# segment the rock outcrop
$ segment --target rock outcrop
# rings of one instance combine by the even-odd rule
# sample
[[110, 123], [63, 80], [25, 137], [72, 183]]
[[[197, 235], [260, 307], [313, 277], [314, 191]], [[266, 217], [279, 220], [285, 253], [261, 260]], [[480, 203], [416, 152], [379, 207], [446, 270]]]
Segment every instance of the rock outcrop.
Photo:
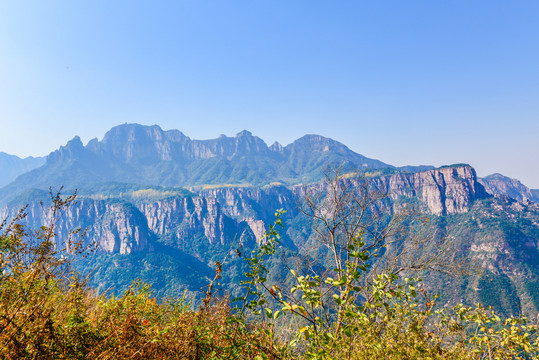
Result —
[[489, 194], [496, 195], [501, 194], [506, 195], [518, 201], [523, 202], [531, 201], [539, 203], [539, 195], [529, 188], [522, 184], [519, 180], [510, 178], [500, 174], [496, 173], [483, 178], [480, 178], [479, 181], [484, 187]]
[[[470, 165], [460, 165], [444, 167], [426, 171], [410, 173], [397, 173], [369, 178], [371, 190], [377, 190], [387, 194], [394, 203], [399, 201], [403, 198], [418, 199], [423, 206], [423, 210], [427, 213], [440, 216], [448, 214], [462, 213], [468, 211], [474, 200], [488, 196], [481, 184], [478, 182], [475, 170]], [[342, 181], [357, 187], [361, 186], [359, 182], [366, 179], [355, 177], [345, 177]], [[308, 186], [316, 191], [322, 192], [327, 191], [323, 183], [316, 183]], [[301, 187], [295, 187], [296, 197], [302, 197]]]
[[[86, 227], [88, 241], [98, 241], [100, 252], [124, 254], [151, 250], [152, 241], [160, 239], [168, 244], [184, 249], [189, 247], [189, 241], [198, 236], [202, 236], [209, 246], [230, 246], [234, 241], [241, 242], [259, 240], [264, 236], [265, 224], [273, 222], [276, 209], [285, 209], [287, 218], [297, 217], [304, 188], [300, 186], [290, 188], [280, 185], [261, 187], [228, 187], [202, 189], [197, 196], [180, 196], [157, 200], [135, 200], [131, 202], [115, 200], [97, 200], [85, 198], [68, 208], [58, 223], [59, 242], [65, 242], [69, 230], [78, 227]], [[419, 200], [425, 212], [439, 216], [467, 212], [475, 199], [487, 196], [483, 187], [478, 183], [474, 169], [467, 165], [442, 168], [414, 173], [399, 173], [377, 177], [370, 179], [372, 185], [388, 193], [390, 202], [397, 203], [404, 198]], [[33, 203], [28, 209], [28, 226], [35, 228], [47, 223], [47, 216], [38, 204]], [[316, 191], [327, 191], [323, 183], [319, 182], [306, 186]], [[0, 215], [4, 217], [15, 212], [16, 208], [5, 208]], [[354, 177], [341, 180], [356, 186]]]
[[[60, 212], [56, 224], [56, 240], [59, 247], [68, 247], [69, 231], [79, 228], [86, 229], [85, 244], [97, 242], [99, 252], [116, 253], [124, 254], [151, 250], [150, 241], [152, 236], [148, 228], [146, 219], [138, 210], [128, 203], [102, 201], [87, 199], [83, 199]], [[27, 214], [25, 221], [29, 229], [36, 229], [43, 225], [50, 225], [52, 213], [46, 206], [42, 207], [39, 203], [31, 203], [26, 210]], [[14, 208], [4, 208], [0, 213], [1, 218], [12, 217], [18, 209]]]
[[177, 245], [183, 242], [187, 242], [197, 234], [203, 234], [207, 239], [210, 245], [229, 245], [236, 240], [240, 242], [251, 239], [253, 235], [244, 223], [236, 221], [229, 217], [221, 210], [221, 205], [212, 197], [187, 197], [185, 198], [174, 198], [166, 200], [150, 202], [140, 202], [136, 204], [147, 220], [150, 230], [159, 237], [167, 239]]
[[477, 176], [475, 170], [469, 165], [444, 167], [437, 169], [414, 173], [401, 173], [389, 176], [381, 177], [379, 180], [385, 187], [392, 199], [396, 200], [399, 196], [410, 197], [418, 196], [427, 208], [428, 213], [436, 215], [454, 214], [468, 211], [472, 203], [475, 199], [485, 197], [486, 193], [484, 189], [477, 180]]
[[[61, 212], [57, 221], [56, 240], [59, 247], [68, 247], [69, 231], [80, 227], [86, 230], [85, 244], [97, 243], [99, 252], [125, 254], [152, 251], [152, 242], [160, 238], [173, 245], [187, 249], [194, 236], [204, 236], [209, 247], [218, 245], [227, 246], [234, 241], [243, 242], [255, 240], [251, 227], [260, 234], [260, 223], [253, 219], [247, 221], [236, 221], [223, 213], [215, 198], [187, 197], [151, 202], [140, 202], [135, 205], [126, 202], [102, 200], [82, 199]], [[37, 203], [33, 203], [26, 209], [27, 215], [25, 222], [31, 230], [51, 223], [51, 212]], [[1, 218], [12, 217], [18, 209], [5, 207], [0, 213]]]

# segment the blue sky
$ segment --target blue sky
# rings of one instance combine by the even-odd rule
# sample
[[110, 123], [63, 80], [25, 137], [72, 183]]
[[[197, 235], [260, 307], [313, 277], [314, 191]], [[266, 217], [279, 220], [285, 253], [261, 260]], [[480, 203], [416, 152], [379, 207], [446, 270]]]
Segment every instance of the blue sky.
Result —
[[231, 136], [246, 128], [270, 144], [276, 140], [285, 145], [305, 134], [317, 133], [341, 141], [358, 153], [395, 165], [471, 163], [482, 176], [496, 172], [519, 179], [532, 188], [539, 188], [539, 1], [210, 1], [8, 1], [0, 1], [0, 151], [22, 156], [47, 154], [78, 134], [85, 142], [95, 137], [101, 138], [110, 127], [123, 123], [157, 124], [166, 129], [179, 129], [191, 138], [204, 139], [224, 134]]

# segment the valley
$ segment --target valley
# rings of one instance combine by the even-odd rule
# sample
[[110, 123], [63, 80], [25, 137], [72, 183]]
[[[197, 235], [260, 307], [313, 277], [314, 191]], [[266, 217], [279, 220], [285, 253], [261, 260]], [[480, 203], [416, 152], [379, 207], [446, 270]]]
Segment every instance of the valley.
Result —
[[[355, 154], [343, 145], [321, 136], [307, 136], [285, 147], [274, 145], [269, 147], [261, 140], [245, 131], [235, 137], [201, 141], [191, 140], [177, 131], [163, 131], [156, 126], [148, 127], [133, 124], [116, 127], [106, 134], [103, 141], [92, 140], [85, 146], [76, 138], [48, 156], [45, 164], [26, 173], [0, 191], [3, 204], [0, 216], [7, 219], [27, 203], [27, 224], [31, 229], [45, 224], [48, 216], [41, 208], [49, 199], [48, 186], [56, 189], [65, 184], [64, 195], [77, 189], [77, 201], [59, 218], [57, 240], [60, 247], [72, 228], [86, 228], [86, 243], [97, 243], [97, 251], [78, 265], [81, 271], [92, 272], [91, 285], [102, 291], [122, 292], [137, 278], [150, 283], [158, 296], [176, 296], [186, 290], [196, 298], [212, 276], [215, 261], [225, 260], [222, 292], [234, 294], [245, 266], [230, 254], [240, 247], [249, 250], [258, 246], [277, 209], [286, 210], [282, 235], [283, 250], [288, 258], [308, 257], [313, 238], [312, 223], [302, 213], [304, 191], [327, 193], [324, 183], [324, 172], [337, 167], [342, 174], [338, 181], [353, 188], [359, 186], [358, 178], [368, 178], [370, 186], [387, 194], [378, 207], [390, 218], [405, 208], [413, 210], [414, 216], [428, 218], [428, 229], [411, 226], [406, 230], [410, 236], [416, 231], [431, 239], [415, 250], [417, 258], [436, 252], [436, 246], [447, 246], [451, 249], [448, 261], [459, 262], [466, 272], [449, 274], [433, 271], [420, 273], [430, 293], [439, 295], [445, 304], [488, 302], [503, 314], [536, 313], [539, 306], [539, 210], [532, 191], [516, 181], [500, 175], [479, 179], [471, 166], [463, 164], [435, 168], [426, 166], [398, 168]], [[278, 282], [279, 266], [276, 262], [271, 270]], [[502, 300], [492, 302], [492, 293], [503, 293]]]

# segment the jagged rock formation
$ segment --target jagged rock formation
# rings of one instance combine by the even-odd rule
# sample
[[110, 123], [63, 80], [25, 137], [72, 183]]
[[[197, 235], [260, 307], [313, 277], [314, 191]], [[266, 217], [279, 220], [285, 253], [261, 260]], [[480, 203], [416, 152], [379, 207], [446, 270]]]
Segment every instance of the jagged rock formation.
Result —
[[[209, 246], [216, 245], [229, 245], [236, 240], [240, 243], [255, 240], [248, 224], [244, 222], [238, 222], [223, 214], [215, 198], [189, 197], [151, 202], [139, 202], [135, 204], [115, 201], [84, 199], [70, 206], [57, 221], [58, 246], [65, 247], [69, 231], [78, 227], [87, 228], [86, 243], [98, 242], [98, 252], [125, 254], [152, 251], [152, 242], [161, 237], [168, 243], [178, 247], [188, 247], [189, 242], [195, 235], [204, 235]], [[26, 209], [27, 215], [26, 222], [29, 228], [37, 228], [50, 222], [50, 214], [46, 207], [42, 207], [37, 203], [33, 203]], [[1, 218], [13, 216], [18, 209], [5, 207], [0, 213]]]
[[225, 215], [215, 198], [207, 197], [191, 197], [187, 198], [175, 198], [166, 200], [150, 202], [140, 202], [136, 204], [147, 220], [151, 231], [158, 236], [167, 240], [179, 246], [181, 242], [187, 242], [198, 233], [204, 234], [210, 246], [217, 244], [224, 246], [231, 244], [235, 241], [242, 243], [253, 239], [253, 235], [246, 223], [236, 221]]
[[389, 176], [381, 177], [378, 181], [382, 183], [391, 197], [395, 200], [400, 196], [411, 198], [416, 196], [420, 197], [423, 203], [427, 207], [427, 212], [438, 216], [466, 212], [475, 199], [484, 197], [486, 193], [483, 187], [478, 182], [475, 170], [470, 165], [459, 165], [461, 166], [445, 167], [438, 169], [414, 173], [401, 173]]
[[263, 188], [240, 188], [227, 187], [208, 189], [204, 189], [200, 191], [200, 196], [215, 198], [221, 205], [223, 209], [228, 215], [236, 218], [247, 217], [262, 219], [270, 218], [277, 209], [284, 209], [294, 217], [297, 212], [297, 193], [293, 190], [281, 185], [276, 185], [272, 186], [267, 186]]
[[530, 189], [524, 185], [517, 179], [512, 179], [503, 175], [496, 173], [483, 178], [480, 178], [479, 181], [485, 188], [487, 192], [493, 195], [502, 194], [510, 197], [521, 202], [533, 201], [539, 204], [539, 193], [535, 190]]
[[[377, 211], [390, 216], [407, 205], [417, 208], [430, 220], [434, 240], [417, 250], [417, 257], [434, 249], [444, 239], [449, 239], [453, 257], [482, 273], [468, 275], [457, 280], [434, 276], [426, 278], [426, 286], [442, 294], [441, 301], [448, 306], [462, 300], [487, 302], [495, 297], [492, 288], [503, 293], [505, 303], [491, 303], [512, 313], [523, 310], [531, 314], [539, 308], [539, 208], [532, 202], [539, 194], [514, 180], [496, 174], [480, 180], [470, 165], [454, 165], [436, 169], [426, 166], [396, 168], [355, 153], [340, 143], [317, 135], [306, 135], [286, 147], [276, 143], [269, 147], [259, 138], [244, 130], [233, 137], [222, 136], [213, 140], [192, 140], [180, 132], [132, 124], [112, 128], [101, 141], [94, 139], [84, 146], [78, 136], [48, 156], [46, 164], [23, 175], [15, 182], [2, 189], [0, 196], [3, 201], [0, 217], [12, 215], [24, 202], [30, 202], [28, 222], [30, 228], [37, 228], [48, 219], [36, 201], [43, 198], [43, 191], [27, 189], [47, 189], [51, 185], [67, 185], [81, 190], [79, 203], [70, 207], [58, 222], [58, 242], [64, 247], [69, 230], [79, 226], [88, 228], [87, 240], [99, 242], [96, 264], [104, 269], [97, 271], [104, 283], [121, 281], [127, 287], [135, 276], [160, 277], [161, 290], [168, 288], [166, 272], [181, 275], [174, 280], [194, 291], [213, 276], [213, 263], [226, 257], [231, 261], [226, 268], [234, 283], [238, 283], [241, 265], [228, 256], [242, 244], [250, 251], [263, 236], [266, 224], [273, 222], [275, 210], [283, 208], [287, 211], [282, 241], [288, 252], [309, 256], [304, 250], [312, 243], [312, 224], [298, 212], [305, 190], [327, 191], [321, 179], [328, 166], [339, 166], [343, 174], [342, 181], [358, 187], [357, 179], [350, 174], [363, 169], [372, 186], [390, 195], [381, 202]], [[189, 185], [190, 191], [183, 189], [178, 185]]]
[[[466, 212], [475, 200], [488, 196], [481, 184], [478, 182], [475, 170], [470, 165], [456, 165], [425, 171], [410, 173], [398, 173], [373, 177], [370, 180], [373, 188], [388, 194], [392, 202], [398, 202], [400, 198], [419, 199], [425, 213], [439, 216]], [[350, 177], [341, 180], [358, 187], [358, 181], [363, 181], [355, 177]], [[319, 183], [308, 185], [315, 188], [319, 191], [328, 191]], [[293, 188], [297, 197], [301, 197], [301, 188]]]
[[[188, 241], [197, 234], [203, 234], [210, 246], [217, 244], [224, 246], [236, 241], [241, 242], [261, 238], [265, 230], [264, 223], [271, 221], [276, 210], [281, 208], [286, 210], [290, 218], [297, 216], [302, 194], [302, 188], [298, 186], [290, 188], [280, 185], [275, 185], [262, 188], [246, 187], [225, 187], [200, 190], [199, 196], [175, 197], [161, 200], [119, 201], [96, 200], [85, 198], [69, 209], [59, 224], [60, 234], [66, 236], [68, 229], [80, 226], [89, 226], [88, 239], [99, 241], [99, 247], [102, 251], [110, 253], [127, 253], [150, 250], [152, 237], [166, 239], [168, 243], [177, 246]], [[374, 184], [388, 193], [393, 201], [398, 201], [399, 197], [420, 198], [427, 213], [438, 215], [461, 213], [467, 211], [474, 200], [484, 195], [484, 191], [476, 178], [475, 171], [469, 166], [457, 166], [416, 173], [399, 173], [370, 179]], [[29, 208], [28, 222], [31, 227], [36, 227], [46, 222], [46, 215], [36, 203]], [[5, 217], [17, 208], [5, 208], [1, 215]], [[318, 187], [319, 192], [325, 190], [318, 182], [309, 187]], [[355, 181], [352, 177], [343, 181]]]
[[339, 166], [350, 169], [359, 168], [391, 168], [391, 166], [355, 153], [342, 144], [319, 135], [307, 135], [284, 147], [277, 145], [268, 147], [264, 141], [247, 131], [242, 131], [234, 137], [221, 136], [211, 140], [192, 140], [177, 130], [163, 131], [159, 126], [145, 126], [134, 124], [125, 124], [111, 129], [100, 142], [94, 138], [85, 147], [78, 136], [48, 156], [44, 166], [23, 175], [20, 179], [0, 191], [0, 199], [30, 188], [46, 189], [50, 186], [65, 186], [72, 189], [109, 181], [169, 186], [188, 186], [208, 184], [241, 184], [262, 185], [277, 181], [294, 183], [318, 180], [327, 166]]
[[[69, 207], [57, 222], [57, 239], [59, 247], [66, 247], [70, 230], [82, 227], [87, 229], [86, 243], [98, 242], [98, 250], [105, 252], [125, 254], [150, 250], [150, 240], [152, 236], [148, 228], [146, 220], [138, 210], [129, 204], [118, 202], [97, 201], [89, 199], [84, 199]], [[27, 214], [26, 223], [30, 229], [35, 229], [51, 223], [51, 213], [48, 208], [37, 203], [32, 203], [26, 210]], [[0, 217], [5, 218], [13, 215], [19, 208], [6, 208], [0, 212]]]

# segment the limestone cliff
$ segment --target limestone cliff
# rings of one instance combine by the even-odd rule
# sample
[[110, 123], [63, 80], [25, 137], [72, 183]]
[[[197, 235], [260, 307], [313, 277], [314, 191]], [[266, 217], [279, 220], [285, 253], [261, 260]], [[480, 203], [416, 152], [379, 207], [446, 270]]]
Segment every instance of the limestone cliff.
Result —
[[[151, 250], [153, 240], [159, 240], [187, 251], [194, 237], [203, 236], [208, 246], [228, 246], [234, 242], [240, 243], [262, 238], [267, 223], [273, 221], [275, 211], [280, 208], [287, 210], [287, 218], [296, 218], [302, 195], [302, 186], [289, 188], [279, 185], [260, 187], [228, 187], [204, 189], [196, 196], [179, 196], [156, 200], [97, 200], [84, 198], [67, 210], [58, 223], [59, 241], [66, 238], [69, 229], [80, 227], [87, 228], [88, 241], [97, 241], [101, 252], [123, 254]], [[456, 214], [468, 211], [473, 201], [486, 195], [482, 186], [478, 183], [474, 169], [469, 166], [454, 166], [414, 173], [398, 173], [371, 178], [372, 184], [387, 192], [392, 202], [397, 202], [403, 198], [415, 198], [421, 202], [426, 213], [437, 215]], [[44, 214], [40, 206], [34, 203], [28, 209], [28, 223], [32, 229], [45, 223], [48, 215]], [[16, 208], [5, 208], [0, 215], [4, 217], [15, 212]], [[315, 183], [307, 186], [324, 192], [322, 183]], [[354, 182], [353, 177], [342, 181]]]
[[475, 170], [469, 165], [445, 167], [437, 169], [414, 173], [400, 173], [375, 179], [375, 182], [380, 182], [388, 192], [391, 198], [395, 200], [400, 196], [408, 197], [412, 197], [416, 196], [420, 198], [428, 213], [436, 215], [440, 215], [462, 213], [468, 211], [473, 201], [478, 198], [486, 197], [486, 192], [482, 186], [477, 180], [477, 176]]
[[[468, 211], [474, 200], [488, 196], [481, 184], [478, 182], [475, 170], [470, 165], [461, 165], [457, 166], [450, 166], [426, 171], [411, 173], [397, 173], [386, 175], [370, 177], [370, 185], [372, 190], [376, 189], [388, 194], [389, 198], [394, 202], [398, 202], [401, 198], [415, 198], [419, 200], [425, 213], [441, 216], [448, 214], [462, 213]], [[360, 178], [352, 176], [343, 178], [343, 182], [359, 187]], [[308, 187], [321, 192], [327, 191], [322, 183], [309, 184]], [[302, 196], [302, 187], [294, 187], [294, 193], [298, 198]]]
[[137, 202], [136, 205], [147, 220], [150, 230], [158, 236], [177, 244], [189, 241], [196, 233], [203, 233], [211, 245], [228, 245], [237, 240], [241, 242], [253, 236], [247, 229], [246, 224], [234, 220], [229, 217], [221, 210], [221, 205], [212, 197], [187, 197], [185, 198], [174, 198], [150, 202]]
[[[72, 205], [61, 213], [57, 220], [56, 238], [59, 246], [65, 247], [69, 235], [69, 231], [80, 227], [87, 230], [85, 239], [86, 243], [97, 242], [98, 250], [104, 252], [126, 254], [134, 252], [146, 251], [150, 249], [150, 241], [151, 235], [145, 218], [138, 210], [129, 204], [120, 202], [111, 202], [88, 199], [83, 199]], [[31, 203], [26, 210], [27, 214], [25, 221], [30, 229], [35, 229], [51, 223], [51, 213], [48, 208], [37, 203]], [[1, 218], [12, 216], [18, 208], [4, 208], [0, 213]]]
[[232, 188], [228, 187], [220, 188], [206, 189], [201, 191], [200, 195], [209, 199], [215, 199], [221, 206], [223, 211], [229, 216], [247, 223], [253, 233], [257, 239], [261, 239], [266, 229], [264, 223], [273, 221], [276, 209], [283, 209], [287, 211], [287, 217], [293, 217], [297, 215], [297, 204], [298, 200], [297, 195], [291, 190], [283, 186], [276, 185], [262, 188]]
[[[215, 198], [187, 197], [185, 198], [174, 198], [160, 201], [131, 203], [114, 200], [96, 200], [85, 198], [73, 204], [58, 216], [57, 227], [57, 246], [65, 246], [69, 235], [69, 231], [80, 227], [87, 230], [85, 240], [87, 244], [97, 242], [99, 252], [126, 254], [136, 252], [152, 251], [152, 241], [162, 238], [174, 245], [186, 248], [194, 236], [203, 235], [210, 246], [215, 245], [228, 245], [235, 241], [241, 242], [254, 240], [254, 236], [247, 222], [237, 222], [224, 214]], [[34, 229], [50, 223], [51, 217], [50, 211], [38, 203], [33, 203], [26, 209], [27, 215], [25, 221], [29, 228]], [[5, 218], [13, 216], [18, 208], [14, 207], [10, 208], [5, 207], [0, 213], [0, 217]], [[256, 224], [251, 221], [251, 225], [255, 228]]]

